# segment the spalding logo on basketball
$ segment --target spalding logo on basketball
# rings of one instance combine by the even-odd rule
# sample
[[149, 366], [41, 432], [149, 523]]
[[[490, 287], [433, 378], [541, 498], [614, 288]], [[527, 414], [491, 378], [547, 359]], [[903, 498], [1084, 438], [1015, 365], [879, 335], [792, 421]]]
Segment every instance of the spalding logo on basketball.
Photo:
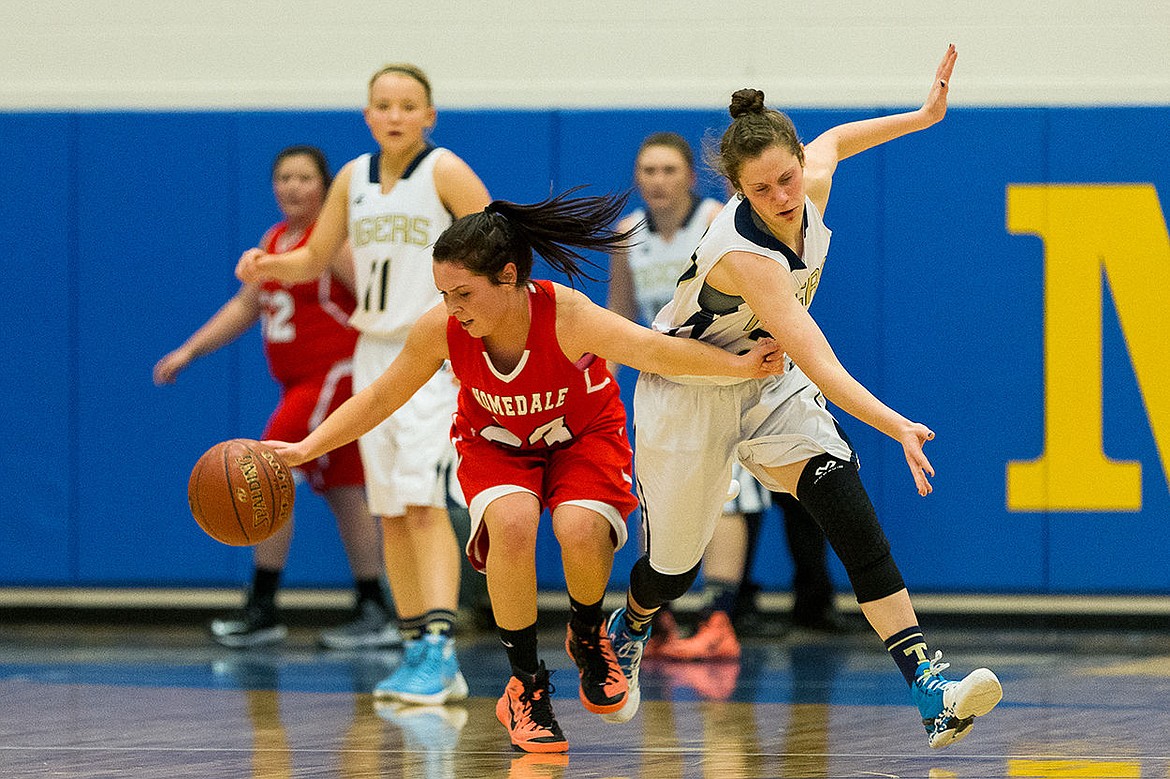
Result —
[[189, 504], [194, 518], [206, 533], [222, 543], [237, 546], [253, 545], [267, 539], [280, 530], [291, 518], [295, 496], [295, 485], [289, 468], [274, 450], [258, 441], [247, 439], [233, 439], [215, 445], [202, 455], [192, 470], [188, 487]]

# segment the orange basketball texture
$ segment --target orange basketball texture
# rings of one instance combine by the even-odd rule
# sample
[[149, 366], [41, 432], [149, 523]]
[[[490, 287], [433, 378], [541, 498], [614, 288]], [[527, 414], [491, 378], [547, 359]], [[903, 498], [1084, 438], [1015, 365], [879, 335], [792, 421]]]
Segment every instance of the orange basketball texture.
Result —
[[215, 445], [202, 455], [193, 468], [188, 485], [189, 505], [195, 520], [206, 533], [220, 542], [235, 546], [253, 545], [271, 537], [288, 522], [292, 514], [295, 495], [295, 485], [289, 468], [274, 450], [258, 441], [247, 439], [233, 439]]

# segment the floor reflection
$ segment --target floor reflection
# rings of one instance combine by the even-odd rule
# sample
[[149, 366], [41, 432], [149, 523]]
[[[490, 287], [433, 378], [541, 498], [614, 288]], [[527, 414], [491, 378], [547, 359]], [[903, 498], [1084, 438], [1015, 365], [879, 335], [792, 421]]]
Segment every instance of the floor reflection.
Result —
[[[546, 651], [556, 676], [555, 708], [572, 746], [569, 755], [526, 755], [514, 752], [493, 710], [507, 676], [506, 661], [494, 635], [462, 638], [460, 654], [473, 697], [458, 706], [408, 707], [375, 702], [368, 691], [400, 661], [399, 653], [326, 654], [313, 650], [310, 639], [267, 652], [225, 652], [192, 633], [61, 628], [59, 633], [6, 626], [0, 634], [0, 775], [51, 776], [73, 779], [210, 777], [382, 779], [386, 777], [552, 779], [625, 777], [642, 779], [879, 776], [969, 779], [976, 777], [1126, 777], [1170, 775], [1162, 733], [1170, 684], [1170, 637], [1161, 634], [955, 633], [940, 637], [963, 668], [989, 664], [1004, 680], [1005, 702], [960, 745], [942, 752], [930, 751], [905, 688], [888, 658], [865, 635], [746, 641], [742, 661], [731, 663], [646, 662], [642, 675], [644, 700], [638, 717], [624, 725], [607, 725], [580, 706], [572, 661]], [[545, 645], [560, 643], [558, 630]]]

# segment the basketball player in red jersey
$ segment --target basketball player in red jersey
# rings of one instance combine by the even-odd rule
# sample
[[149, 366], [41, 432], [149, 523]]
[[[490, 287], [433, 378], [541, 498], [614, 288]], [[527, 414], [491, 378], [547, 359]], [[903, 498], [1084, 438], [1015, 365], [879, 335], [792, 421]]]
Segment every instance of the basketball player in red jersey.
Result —
[[781, 370], [782, 356], [769, 339], [742, 356], [696, 346], [698, 342], [661, 336], [593, 303], [584, 294], [553, 282], [530, 280], [534, 252], [571, 279], [583, 274], [576, 249], [614, 249], [629, 237], [607, 228], [621, 213], [626, 198], [572, 197], [567, 193], [530, 206], [495, 200], [482, 212], [460, 218], [434, 243], [434, 280], [445, 302], [424, 314], [412, 329], [402, 353], [372, 385], [354, 396], [300, 443], [270, 442], [290, 464], [303, 462], [351, 441], [391, 414], [449, 360], [461, 386], [452, 434], [459, 455], [458, 476], [470, 506], [472, 532], [467, 551], [474, 566], [485, 573], [496, 622], [513, 671], [496, 709], [517, 750], [561, 753], [569, 747], [551, 709], [549, 673], [537, 653], [535, 543], [540, 513], [547, 506], [560, 545], [571, 609], [565, 648], [579, 668], [582, 705], [599, 715], [618, 710], [626, 699], [627, 687], [602, 626], [602, 603], [615, 552], [627, 539], [625, 520], [637, 505], [631, 493], [631, 450], [625, 435], [625, 413], [606, 360], [662, 373], [761, 377]]
[[[274, 281], [242, 285], [236, 295], [181, 346], [161, 359], [154, 368], [155, 384], [170, 384], [193, 361], [236, 340], [259, 320], [263, 323], [264, 347], [270, 371], [281, 386], [281, 398], [262, 435], [267, 438], [302, 437], [352, 394], [352, 357], [358, 332], [346, 324], [355, 306], [352, 259], [347, 249], [337, 252], [327, 270], [312, 281], [290, 285]], [[398, 644], [397, 630], [381, 584], [382, 563], [378, 528], [367, 508], [364, 493], [364, 475], [356, 443], [299, 466], [313, 490], [323, 496], [335, 516], [356, 583], [355, 617], [348, 624], [321, 632], [319, 642], [326, 648], [347, 649]], [[323, 152], [313, 146], [291, 146], [277, 153], [272, 170], [273, 193], [285, 219], [268, 230], [260, 243], [266, 252], [281, 253], [303, 246], [313, 230], [332, 176]], [[249, 647], [275, 643], [287, 636], [287, 627], [281, 622], [275, 599], [291, 542], [292, 523], [255, 547], [253, 579], [241, 618], [213, 620], [209, 628], [215, 641], [228, 647]]]

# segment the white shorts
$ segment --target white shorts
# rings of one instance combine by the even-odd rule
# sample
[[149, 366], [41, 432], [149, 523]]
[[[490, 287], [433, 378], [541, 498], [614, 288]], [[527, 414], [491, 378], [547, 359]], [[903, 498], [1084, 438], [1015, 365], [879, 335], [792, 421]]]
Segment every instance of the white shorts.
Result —
[[736, 460], [733, 464], [732, 477], [739, 485], [739, 490], [736, 497], [726, 502], [723, 508], [723, 514], [740, 514], [761, 513], [767, 510], [772, 504], [772, 497], [770, 492]]
[[[367, 497], [371, 513], [380, 516], [402, 516], [408, 506], [446, 507], [449, 493], [459, 502], [463, 502], [456, 481], [452, 476], [455, 460], [454, 449], [450, 441], [450, 430], [456, 406], [458, 387], [449, 368], [445, 366], [422, 387], [409, 401], [386, 420], [359, 439], [359, 447], [365, 472]], [[403, 344], [363, 333], [358, 338], [354, 353], [353, 383], [355, 393], [365, 388], [381, 375], [403, 348]]]
[[784, 375], [730, 385], [682, 384], [646, 372], [639, 376], [634, 399], [635, 432], [635, 467], [652, 568], [661, 573], [675, 575], [690, 571], [701, 559], [725, 503], [736, 460], [769, 490], [782, 489], [764, 470], [800, 462], [825, 452], [851, 462], [857, 458], [826, 406], [823, 394], [791, 363]]

